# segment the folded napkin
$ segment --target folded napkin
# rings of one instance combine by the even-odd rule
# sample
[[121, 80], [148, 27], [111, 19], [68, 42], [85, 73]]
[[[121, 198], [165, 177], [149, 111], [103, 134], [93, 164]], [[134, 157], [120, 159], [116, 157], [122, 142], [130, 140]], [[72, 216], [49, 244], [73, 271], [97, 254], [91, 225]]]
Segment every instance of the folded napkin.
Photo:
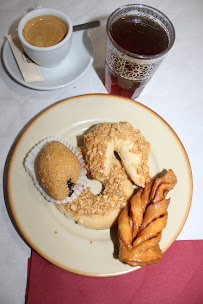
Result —
[[191, 241], [175, 241], [171, 247], [165, 252], [161, 261], [155, 265], [151, 265], [137, 271], [123, 275], [114, 277], [98, 278], [82, 276], [68, 272], [53, 265], [44, 259], [32, 250], [30, 259], [28, 261], [28, 275], [26, 297], [26, 304], [58, 304], [56, 303], [65, 304], [79, 303], [86, 304], [147, 304], [153, 303], [176, 304], [198, 304], [203, 303], [203, 240]]

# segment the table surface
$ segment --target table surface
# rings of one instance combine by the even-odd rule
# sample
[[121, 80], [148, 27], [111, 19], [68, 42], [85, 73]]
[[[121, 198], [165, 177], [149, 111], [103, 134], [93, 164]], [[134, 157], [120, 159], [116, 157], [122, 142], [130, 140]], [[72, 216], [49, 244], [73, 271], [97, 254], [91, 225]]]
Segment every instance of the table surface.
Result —
[[[100, 28], [88, 30], [93, 39], [95, 50], [93, 65], [82, 78], [67, 87], [51, 91], [37, 91], [24, 87], [13, 80], [7, 73], [1, 59], [0, 79], [0, 139], [1, 151], [0, 156], [1, 184], [0, 193], [1, 199], [0, 214], [0, 298], [2, 303], [23, 303], [25, 294], [27, 271], [27, 260], [30, 256], [30, 248], [17, 233], [10, 219], [4, 200], [3, 183], [4, 169], [7, 156], [11, 146], [16, 137], [25, 124], [35, 115], [48, 106], [60, 100], [73, 96], [90, 93], [106, 93], [103, 83], [104, 73], [105, 31], [105, 26], [107, 18], [113, 10], [122, 5], [133, 2], [124, 0], [111, 1], [103, 0], [73, 0], [67, 1], [63, 0], [53, 1], [42, 0], [40, 4], [44, 7], [48, 6], [62, 11], [70, 17], [75, 24], [99, 19], [101, 23]], [[203, 0], [186, 1], [180, 0], [167, 0], [163, 1], [155, 0], [138, 1], [140, 2], [155, 7], [167, 15], [174, 25], [176, 32], [176, 40], [175, 44], [141, 95], [137, 100], [152, 109], [165, 119], [177, 133], [187, 152], [193, 173], [193, 198], [190, 212], [185, 225], [177, 240], [184, 240], [203, 239], [203, 223], [202, 219], [203, 209], [202, 199], [200, 194], [203, 166], [201, 156], [203, 152], [203, 105], [201, 87], [202, 83], [203, 63], [202, 59], [203, 49]], [[0, 20], [0, 37], [2, 47], [5, 42], [5, 36], [16, 28], [18, 21], [27, 11], [35, 6], [35, 1], [9, 0], [11, 1], [1, 1]]]

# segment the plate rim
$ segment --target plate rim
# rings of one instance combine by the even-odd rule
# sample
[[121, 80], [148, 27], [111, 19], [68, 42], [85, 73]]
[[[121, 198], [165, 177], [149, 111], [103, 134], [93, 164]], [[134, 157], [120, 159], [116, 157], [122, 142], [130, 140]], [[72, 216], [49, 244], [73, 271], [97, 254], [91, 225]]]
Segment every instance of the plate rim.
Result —
[[[11, 48], [7, 39], [4, 42], [2, 55], [2, 59], [4, 64], [7, 71], [10, 75], [12, 79], [24, 86], [30, 89], [41, 91], [50, 91], [66, 87], [67, 86], [72, 84], [84, 76], [93, 63], [94, 57], [94, 46], [92, 38], [88, 32], [83, 30], [79, 31], [84, 35], [85, 33], [88, 37], [88, 38], [91, 43], [92, 52], [88, 55], [90, 55], [89, 61], [85, 69], [78, 76], [74, 78], [70, 81], [61, 85], [48, 87], [46, 86], [42, 86], [35, 85], [34, 86], [32, 82], [25, 82], [22, 75], [22, 79], [15, 75], [15, 74], [10, 67], [10, 66], [7, 59], [7, 48], [10, 48], [10, 49], [15, 61], [15, 58], [11, 49]], [[54, 71], [54, 66], [53, 68], [49, 68]], [[18, 66], [17, 61], [16, 64]], [[19, 72], [21, 73], [20, 69]]]
[[8, 203], [14, 223], [13, 222], [14, 227], [20, 235], [30, 248], [34, 249], [39, 255], [54, 265], [67, 271], [80, 275], [92, 277], [110, 277], [124, 275], [136, 271], [142, 267], [132, 267], [132, 269], [128, 269], [121, 272], [104, 274], [81, 271], [77, 269], [73, 269], [67, 265], [65, 268], [63, 264], [53, 259], [46, 254], [37, 247], [23, 229], [16, 215], [14, 210], [14, 206], [10, 189], [10, 177], [12, 169], [12, 165], [18, 146], [26, 133], [33, 124], [45, 113], [51, 109], [62, 104], [62, 103], [71, 101], [75, 99], [89, 97], [93, 98], [98, 96], [100, 97], [104, 96], [108, 98], [115, 98], [121, 99], [127, 102], [130, 102], [139, 106], [150, 112], [158, 118], [162, 122], [165, 124], [177, 141], [184, 155], [185, 162], [187, 166], [187, 170], [188, 174], [190, 187], [189, 192], [187, 206], [183, 219], [176, 232], [170, 242], [162, 250], [163, 253], [172, 245], [177, 238], [183, 228], [188, 217], [192, 201], [193, 191], [193, 178], [192, 171], [190, 163], [189, 158], [182, 142], [176, 133], [170, 125], [157, 113], [145, 105], [139, 102], [125, 97], [101, 93], [89, 94], [79, 95], [67, 98], [59, 101], [49, 106], [41, 111], [31, 118], [31, 119], [20, 131], [17, 135], [14, 144], [9, 160], [7, 171], [6, 181], [6, 185], [7, 197]]

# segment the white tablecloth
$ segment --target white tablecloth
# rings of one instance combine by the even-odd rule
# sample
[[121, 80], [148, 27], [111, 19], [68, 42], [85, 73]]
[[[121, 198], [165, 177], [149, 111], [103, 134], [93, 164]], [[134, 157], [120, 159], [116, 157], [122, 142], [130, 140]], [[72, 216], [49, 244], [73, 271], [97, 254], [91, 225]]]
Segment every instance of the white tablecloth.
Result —
[[[5, 162], [10, 148], [18, 133], [29, 120], [40, 111], [55, 102], [73, 96], [89, 93], [107, 93], [102, 83], [104, 72], [105, 25], [108, 15], [116, 8], [132, 1], [120, 0], [115, 1], [99, 0], [71, 0], [47, 1], [43, 0], [39, 3], [44, 7], [49, 6], [63, 11], [71, 18], [74, 23], [81, 23], [97, 19], [101, 20], [101, 27], [90, 31], [95, 47], [94, 64], [82, 78], [71, 85], [64, 88], [52, 91], [36, 91], [22, 86], [10, 78], [1, 61], [0, 76], [1, 80], [0, 85], [0, 164], [1, 180], [0, 197], [1, 201], [0, 210], [0, 303], [23, 303], [25, 294], [27, 270], [27, 260], [30, 255], [30, 248], [21, 238], [16, 231], [10, 219], [4, 202], [3, 187], [3, 177]], [[192, 167], [194, 187], [192, 206], [186, 223], [178, 238], [179, 240], [190, 239], [203, 239], [203, 223], [202, 219], [203, 209], [201, 192], [203, 165], [202, 159], [203, 151], [203, 104], [201, 88], [202, 84], [203, 62], [202, 58], [203, 50], [203, 0], [186, 1], [180, 0], [167, 0], [163, 1], [155, 0], [138, 1], [156, 7], [168, 16], [174, 25], [176, 32], [176, 43], [152, 79], [143, 92], [138, 101], [149, 107], [163, 117], [175, 131], [181, 140], [187, 152]], [[0, 35], [2, 45], [6, 35], [15, 28], [18, 19], [37, 3], [33, 1], [12, 0], [0, 2]]]

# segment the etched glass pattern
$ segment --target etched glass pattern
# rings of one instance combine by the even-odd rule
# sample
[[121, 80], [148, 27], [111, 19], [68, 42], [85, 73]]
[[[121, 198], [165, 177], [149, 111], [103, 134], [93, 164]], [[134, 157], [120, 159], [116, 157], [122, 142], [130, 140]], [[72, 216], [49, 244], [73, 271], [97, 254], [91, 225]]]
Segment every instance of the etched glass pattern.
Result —
[[109, 39], [107, 39], [106, 48], [106, 62], [111, 70], [113, 71], [113, 73], [118, 75], [123, 78], [130, 80], [135, 80], [140, 81], [149, 79], [152, 75], [156, 69], [157, 69], [163, 58], [159, 59], [151, 60], [142, 60], [134, 58], [127, 56], [125, 56], [113, 46]]

